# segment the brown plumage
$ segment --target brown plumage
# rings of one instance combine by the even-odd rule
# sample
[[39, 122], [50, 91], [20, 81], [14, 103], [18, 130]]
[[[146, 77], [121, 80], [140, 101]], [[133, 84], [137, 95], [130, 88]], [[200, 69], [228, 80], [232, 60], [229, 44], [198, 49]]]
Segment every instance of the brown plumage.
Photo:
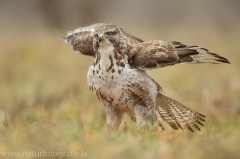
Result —
[[202, 63], [209, 63], [213, 64], [226, 63], [230, 63], [227, 59], [198, 46], [189, 45], [185, 45], [179, 42], [166, 42], [158, 40], [154, 40], [145, 42], [142, 40], [125, 32], [121, 28], [114, 24], [97, 23], [86, 27], [82, 27], [68, 33], [66, 38], [60, 38], [63, 42], [70, 43], [74, 51], [86, 55], [95, 57], [93, 64], [88, 71], [88, 84], [91, 91], [94, 92], [106, 108], [107, 123], [110, 130], [116, 130], [119, 128], [123, 114], [129, 115], [132, 119], [136, 119], [138, 126], [148, 127], [156, 123], [163, 129], [162, 120], [167, 122], [174, 130], [186, 128], [190, 131], [199, 130], [205, 120], [205, 116], [181, 104], [168, 96], [163, 92], [161, 87], [150, 77], [146, 74], [145, 70], [154, 69], [182, 63], [191, 63], [195, 64]]
[[199, 47], [200, 46], [187, 45], [181, 44], [183, 43], [172, 41], [174, 42], [166, 42], [158, 40], [152, 40], [154, 41], [143, 42], [135, 45], [133, 49], [130, 50], [128, 54], [129, 58], [128, 60], [130, 64], [139, 68], [144, 69], [155, 69], [159, 67], [163, 67], [176, 64], [183, 63], [195, 63], [193, 64], [206, 63], [216, 64], [225, 63], [229, 63], [229, 61], [225, 58], [213, 53], [210, 53], [207, 49]]

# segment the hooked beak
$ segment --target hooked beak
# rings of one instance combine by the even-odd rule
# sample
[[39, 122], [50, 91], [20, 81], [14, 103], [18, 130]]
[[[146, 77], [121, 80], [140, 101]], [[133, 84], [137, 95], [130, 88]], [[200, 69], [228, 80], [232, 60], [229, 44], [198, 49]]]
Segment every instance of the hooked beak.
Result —
[[99, 34], [98, 35], [98, 40], [99, 42], [103, 41], [104, 37], [105, 36], [101, 33]]

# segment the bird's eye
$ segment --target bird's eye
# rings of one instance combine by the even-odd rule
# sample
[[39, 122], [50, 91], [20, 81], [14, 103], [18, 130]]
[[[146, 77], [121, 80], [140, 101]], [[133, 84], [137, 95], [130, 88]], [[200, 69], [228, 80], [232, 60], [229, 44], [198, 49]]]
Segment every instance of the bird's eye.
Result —
[[116, 33], [113, 31], [109, 31], [104, 33], [109, 36], [110, 36]]

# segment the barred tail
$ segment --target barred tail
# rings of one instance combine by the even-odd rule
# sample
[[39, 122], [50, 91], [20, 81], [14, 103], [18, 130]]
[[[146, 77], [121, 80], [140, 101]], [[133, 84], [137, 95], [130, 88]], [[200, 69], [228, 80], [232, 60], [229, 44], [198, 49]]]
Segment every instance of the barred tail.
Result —
[[187, 107], [172, 99], [166, 95], [161, 92], [159, 92], [157, 99], [156, 116], [160, 126], [164, 129], [161, 123], [161, 120], [163, 120], [167, 122], [173, 129], [177, 130], [182, 128], [180, 124], [184, 124], [182, 125], [189, 130], [189, 131], [194, 132], [194, 129], [196, 129], [200, 131], [199, 125], [204, 126], [202, 122], [206, 121], [205, 120], [205, 116]]

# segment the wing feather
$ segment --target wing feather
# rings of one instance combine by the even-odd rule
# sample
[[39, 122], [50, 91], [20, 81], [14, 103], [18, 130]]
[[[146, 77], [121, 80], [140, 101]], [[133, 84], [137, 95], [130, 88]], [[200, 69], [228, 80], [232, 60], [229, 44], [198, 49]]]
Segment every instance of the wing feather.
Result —
[[166, 42], [158, 40], [154, 40], [152, 41], [142, 42], [137, 44], [132, 47], [128, 54], [129, 59], [128, 60], [129, 63], [132, 67], [141, 69], [146, 70], [173, 65], [181, 63], [190, 63], [194, 64], [207, 63], [215, 64], [226, 63], [230, 63], [227, 59], [221, 56], [214, 53], [209, 52], [207, 49], [197, 46], [191, 45], [185, 45], [179, 42], [174, 41], [172, 42]]
[[97, 23], [89, 26], [83, 27], [81, 27], [67, 33], [67, 37], [65, 38], [60, 38], [60, 40], [66, 43], [70, 43], [73, 48], [74, 51], [78, 53], [85, 54], [83, 55], [95, 56], [95, 52], [96, 53], [93, 47], [94, 33], [97, 29], [107, 24], [104, 23]]
[[152, 40], [154, 41], [149, 41], [140, 43], [133, 46], [133, 48], [129, 51], [128, 55], [129, 59], [128, 60], [129, 64], [135, 67], [142, 69], [152, 69], [156, 68], [161, 67], [167, 63], [170, 65], [172, 63], [176, 63], [179, 58], [176, 51], [175, 50], [174, 46], [170, 43], [165, 42], [160, 40]]

